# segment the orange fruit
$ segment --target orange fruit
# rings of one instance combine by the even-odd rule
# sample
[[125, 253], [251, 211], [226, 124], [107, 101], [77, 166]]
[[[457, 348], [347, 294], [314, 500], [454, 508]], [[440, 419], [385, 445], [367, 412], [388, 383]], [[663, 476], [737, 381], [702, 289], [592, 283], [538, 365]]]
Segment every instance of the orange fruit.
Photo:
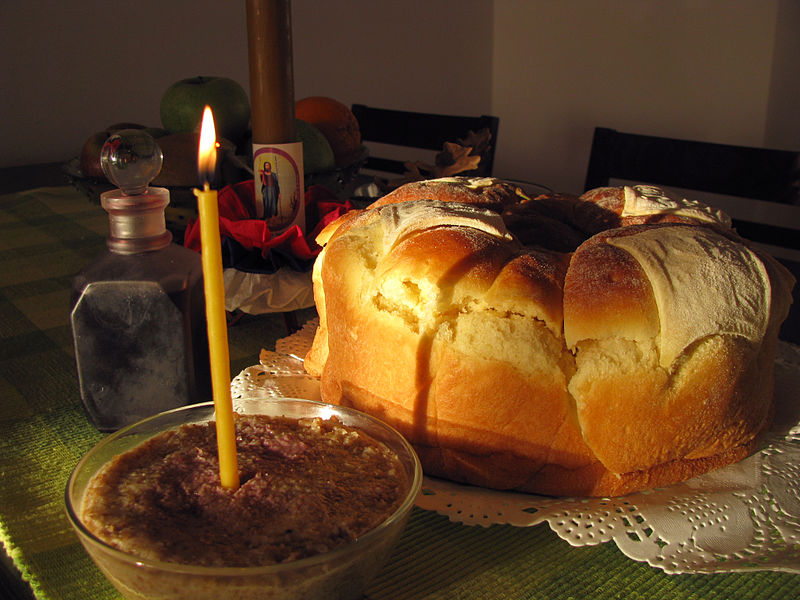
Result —
[[322, 96], [314, 96], [298, 100], [295, 104], [295, 116], [319, 129], [327, 139], [334, 154], [336, 166], [343, 167], [352, 164], [357, 158], [361, 151], [361, 136], [358, 122], [349, 107], [334, 99]]

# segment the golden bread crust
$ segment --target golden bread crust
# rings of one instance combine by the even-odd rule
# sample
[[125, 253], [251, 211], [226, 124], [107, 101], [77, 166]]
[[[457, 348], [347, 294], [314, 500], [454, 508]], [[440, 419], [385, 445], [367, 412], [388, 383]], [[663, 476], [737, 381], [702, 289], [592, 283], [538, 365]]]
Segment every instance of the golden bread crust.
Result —
[[[494, 180], [449, 179], [406, 185], [362, 211], [350, 212], [323, 232], [325, 247], [315, 265], [313, 278], [320, 324], [305, 367], [320, 378], [323, 400], [355, 407], [383, 419], [403, 433], [417, 449], [427, 473], [481, 486], [557, 495], [614, 495], [674, 483], [735, 461], [750, 453], [770, 424], [777, 331], [788, 310], [792, 280], [777, 262], [752, 250], [726, 227], [724, 218], [696, 203], [671, 203], [652, 189], [604, 188], [580, 197], [557, 194], [528, 199], [512, 185]], [[708, 273], [709, 282], [730, 276], [747, 301], [738, 306], [734, 297], [704, 306], [682, 306], [707, 292], [696, 272]], [[671, 274], [682, 285], [701, 286], [689, 293], [668, 289]], [[664, 322], [687, 314], [697, 320], [684, 327]]]
[[411, 182], [397, 188], [374, 202], [370, 208], [377, 208], [385, 205], [416, 200], [429, 200], [433, 199], [445, 202], [455, 202], [477, 206], [500, 212], [504, 206], [516, 204], [525, 197], [523, 192], [519, 187], [496, 178], [488, 177], [476, 178], [450, 177], [438, 179]]

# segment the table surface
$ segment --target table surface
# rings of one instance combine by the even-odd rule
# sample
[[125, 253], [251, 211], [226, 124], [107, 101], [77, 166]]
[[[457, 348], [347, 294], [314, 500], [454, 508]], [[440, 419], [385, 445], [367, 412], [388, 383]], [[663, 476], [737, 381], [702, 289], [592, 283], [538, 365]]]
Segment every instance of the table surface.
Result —
[[[74, 274], [102, 250], [107, 229], [107, 213], [69, 186], [40, 187], [0, 195], [0, 420], [4, 434], [0, 438], [0, 537], [7, 553], [0, 598], [109, 599], [120, 597], [91, 562], [69, 527], [63, 509], [63, 491], [70, 472], [82, 454], [102, 437], [87, 421], [80, 402], [68, 319], [70, 282]], [[481, 527], [452, 523], [436, 513], [415, 509], [401, 540], [378, 578], [366, 591], [369, 599], [502, 598], [584, 598], [737, 599], [797, 597], [800, 575], [777, 572], [700, 575], [670, 575], [627, 558], [612, 544], [573, 548], [544, 525], [522, 528], [500, 525]], [[245, 317], [229, 329], [232, 374], [256, 362], [261, 348], [273, 349], [276, 340], [286, 335], [285, 323], [279, 314]]]

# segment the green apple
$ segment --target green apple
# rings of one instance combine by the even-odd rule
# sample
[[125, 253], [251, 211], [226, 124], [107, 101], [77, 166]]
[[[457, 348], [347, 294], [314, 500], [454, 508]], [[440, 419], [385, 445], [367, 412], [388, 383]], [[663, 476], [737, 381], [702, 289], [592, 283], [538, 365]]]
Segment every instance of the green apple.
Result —
[[169, 133], [187, 133], [199, 131], [204, 106], [208, 104], [212, 108], [217, 138], [227, 139], [237, 144], [248, 130], [250, 117], [250, 106], [247, 94], [240, 84], [230, 78], [213, 76], [199, 76], [178, 81], [169, 86], [162, 96], [160, 104], [160, 115], [163, 128]]
[[296, 119], [295, 124], [295, 128], [297, 140], [303, 143], [303, 160], [305, 173], [315, 173], [333, 170], [335, 166], [335, 159], [333, 151], [330, 144], [325, 136], [319, 129], [307, 122], [300, 119]]

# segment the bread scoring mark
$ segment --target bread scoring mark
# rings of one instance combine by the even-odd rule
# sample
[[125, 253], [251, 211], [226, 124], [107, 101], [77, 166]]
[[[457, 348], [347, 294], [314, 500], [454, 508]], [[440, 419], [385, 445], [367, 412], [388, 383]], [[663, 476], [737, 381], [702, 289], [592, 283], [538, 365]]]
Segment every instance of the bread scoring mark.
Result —
[[429, 184], [434, 185], [441, 183], [446, 183], [463, 186], [468, 189], [479, 190], [485, 188], [489, 188], [501, 182], [501, 180], [490, 177], [478, 177], [474, 178], [454, 177], [443, 177], [437, 179], [429, 180]]
[[513, 237], [508, 231], [502, 218], [498, 213], [466, 204], [433, 200], [420, 200], [420, 201], [391, 204], [378, 208], [384, 235], [384, 254], [392, 250], [400, 241], [417, 231], [443, 226], [458, 226], [472, 228], [496, 237], [511, 241]]
[[672, 215], [692, 219], [704, 223], [708, 223], [720, 226], [728, 230], [731, 226], [731, 218], [724, 212], [699, 201], [686, 199], [659, 187], [648, 185], [638, 185], [634, 186], [623, 186], [624, 204], [620, 217], [633, 217], [657, 215]]
[[628, 236], [608, 239], [610, 244], [626, 251], [638, 261], [650, 280], [657, 306], [660, 325], [660, 365], [667, 369], [684, 350], [697, 340], [716, 334], [740, 336], [757, 345], [764, 336], [769, 321], [771, 296], [770, 280], [763, 262], [746, 246], [732, 241], [708, 228], [675, 225], [671, 227], [647, 230]]

